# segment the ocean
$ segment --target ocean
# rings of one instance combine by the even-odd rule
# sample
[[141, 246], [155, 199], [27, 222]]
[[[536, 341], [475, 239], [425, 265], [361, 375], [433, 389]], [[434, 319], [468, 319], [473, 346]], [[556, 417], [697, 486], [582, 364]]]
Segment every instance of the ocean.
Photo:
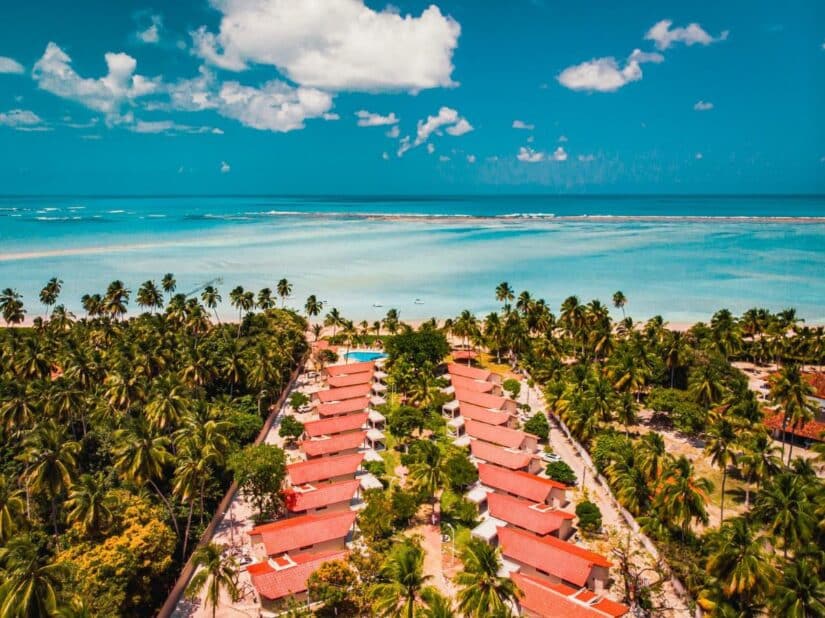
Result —
[[37, 299], [39, 289], [53, 275], [65, 281], [61, 302], [81, 316], [80, 296], [104, 291], [109, 281], [121, 278], [134, 292], [142, 281], [174, 272], [180, 292], [197, 294], [207, 283], [219, 286], [225, 301], [219, 312], [227, 317], [235, 315], [228, 303], [229, 290], [237, 284], [256, 291], [285, 277], [295, 285], [290, 305], [300, 309], [310, 293], [354, 320], [375, 320], [394, 307], [405, 320], [452, 316], [467, 308], [480, 316], [499, 307], [493, 290], [501, 280], [544, 299], [556, 310], [565, 297], [575, 294], [584, 302], [597, 298], [608, 304], [614, 291], [622, 290], [629, 300], [625, 311], [641, 320], [657, 314], [674, 323], [706, 320], [722, 306], [738, 313], [755, 306], [778, 310], [792, 306], [810, 323], [825, 323], [825, 196], [635, 196], [225, 197], [31, 197], [0, 197], [0, 288], [12, 287], [22, 293], [31, 318], [44, 312]]

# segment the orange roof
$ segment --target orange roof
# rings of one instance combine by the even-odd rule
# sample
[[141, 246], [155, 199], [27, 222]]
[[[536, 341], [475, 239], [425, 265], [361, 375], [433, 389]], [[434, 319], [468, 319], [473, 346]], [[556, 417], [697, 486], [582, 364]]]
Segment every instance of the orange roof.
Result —
[[355, 521], [356, 513], [352, 511], [344, 511], [331, 513], [304, 515], [254, 527], [249, 531], [249, 535], [261, 535], [264, 546], [268, 555], [282, 554], [305, 547], [332, 540], [345, 538]]
[[628, 607], [606, 598], [602, 598], [594, 602], [596, 596], [591, 591], [584, 589], [575, 589], [560, 583], [552, 583], [544, 579], [513, 572], [510, 577], [522, 592], [523, 596], [519, 600], [520, 606], [541, 616], [561, 618], [618, 618], [625, 615], [630, 611]]
[[346, 501], [350, 501], [358, 489], [360, 482], [357, 478], [352, 480], [346, 480], [330, 484], [324, 484], [317, 486], [309, 485], [299, 486], [287, 491], [291, 494], [292, 498], [287, 500], [287, 506], [289, 511], [294, 513], [331, 505]]
[[[789, 422], [785, 429], [786, 433], [813, 440], [820, 441], [825, 441], [825, 423], [817, 420], [811, 420], [795, 427], [793, 427]], [[780, 412], [766, 415], [764, 422], [768, 428], [781, 431], [784, 414]]]
[[327, 376], [341, 376], [373, 371], [375, 366], [374, 360], [362, 362], [339, 365], [333, 365], [326, 367], [326, 372]]
[[545, 502], [553, 489], [567, 490], [566, 486], [558, 482], [521, 471], [513, 471], [489, 464], [482, 463], [478, 465], [479, 478], [482, 484], [535, 502]]
[[477, 406], [493, 410], [503, 409], [507, 398], [476, 392], [460, 388], [455, 388], [455, 398], [461, 403], [467, 402]]
[[463, 403], [459, 402], [459, 409], [460, 415], [468, 419], [492, 425], [504, 425], [508, 423], [512, 417], [510, 413], [499, 411], [493, 411], [468, 403]]
[[339, 416], [308, 422], [304, 424], [304, 428], [307, 435], [311, 437], [315, 437], [323, 435], [332, 435], [360, 429], [367, 421], [368, 417], [368, 413], [364, 412], [362, 413]]
[[612, 565], [605, 557], [552, 536], [541, 537], [531, 533], [508, 527], [497, 527], [499, 542], [503, 555], [514, 560], [541, 570], [564, 581], [584, 587], [595, 565], [608, 568]]
[[825, 373], [819, 372], [805, 372], [802, 374], [806, 381], [814, 388], [814, 396], [820, 399], [825, 399]]
[[491, 382], [484, 381], [466, 378], [455, 375], [451, 375], [451, 383], [454, 388], [476, 392], [483, 393], [491, 393], [496, 386]]
[[477, 358], [476, 352], [469, 350], [455, 350], [451, 352], [453, 359], [458, 360], [466, 360], [468, 359], [473, 360]]
[[543, 503], [534, 503], [504, 494], [490, 493], [486, 496], [489, 511], [492, 516], [539, 535], [543, 536], [559, 530], [564, 520], [573, 520], [573, 514], [549, 506]]
[[498, 427], [484, 423], [472, 420], [466, 420], [465, 425], [466, 433], [471, 437], [488, 442], [510, 448], [518, 449], [522, 446], [528, 434], [522, 431], [505, 427]]
[[361, 431], [338, 434], [334, 436], [301, 441], [300, 446], [301, 450], [309, 457], [315, 457], [339, 453], [341, 452], [359, 448], [364, 443], [367, 431]]
[[372, 381], [374, 373], [373, 371], [368, 371], [354, 374], [334, 376], [330, 376], [327, 380], [328, 386], [332, 388], [340, 388], [365, 384], [368, 384]]
[[488, 381], [493, 372], [455, 363], [450, 363], [447, 368], [448, 372], [451, 376], [456, 376], [476, 380]]
[[368, 396], [371, 390], [371, 384], [362, 384], [359, 385], [341, 388], [333, 388], [316, 392], [315, 394], [322, 403], [327, 403], [343, 401], [351, 399], [363, 398]]
[[528, 467], [533, 456], [523, 451], [515, 451], [504, 448], [478, 440], [473, 440], [470, 444], [471, 452], [473, 456], [480, 460], [506, 468], [510, 470], [520, 470]]
[[355, 475], [364, 457], [363, 453], [349, 454], [294, 463], [287, 466], [288, 475], [292, 485], [300, 485], [330, 479], [349, 474]]
[[248, 565], [247, 570], [250, 575], [254, 586], [261, 597], [271, 600], [275, 600], [298, 593], [304, 592], [307, 588], [307, 583], [311, 574], [326, 562], [346, 558], [347, 551], [329, 551], [320, 553], [301, 555], [294, 557], [283, 557], [273, 561], [266, 561]]
[[366, 409], [369, 404], [369, 397], [361, 397], [334, 403], [322, 403], [317, 408], [319, 415], [323, 417], [328, 416], [333, 416], [344, 415], [353, 412], [360, 412]]

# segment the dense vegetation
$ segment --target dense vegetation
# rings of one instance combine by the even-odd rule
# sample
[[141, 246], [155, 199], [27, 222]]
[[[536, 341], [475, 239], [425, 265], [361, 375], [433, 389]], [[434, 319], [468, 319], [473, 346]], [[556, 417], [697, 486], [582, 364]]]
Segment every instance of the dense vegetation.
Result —
[[[242, 320], [239, 324], [222, 324], [212, 313], [221, 299], [218, 290], [207, 286], [198, 296], [175, 294], [175, 277], [166, 274], [160, 286], [148, 280], [134, 295], [142, 314], [126, 319], [131, 292], [117, 280], [104, 293], [83, 296], [87, 316], [78, 319], [57, 303], [62, 283], [53, 278], [39, 295], [46, 314], [35, 319], [32, 328], [0, 329], [0, 616], [82, 615], [107, 616], [147, 616], [157, 609], [232, 478], [231, 470], [251, 476], [256, 452], [241, 449], [256, 437], [268, 412], [305, 349], [306, 320], [292, 312], [276, 309], [272, 293], [264, 289], [256, 296], [238, 287], [229, 295]], [[27, 310], [18, 294], [8, 289], [0, 293], [0, 309], [7, 324], [20, 324]]]

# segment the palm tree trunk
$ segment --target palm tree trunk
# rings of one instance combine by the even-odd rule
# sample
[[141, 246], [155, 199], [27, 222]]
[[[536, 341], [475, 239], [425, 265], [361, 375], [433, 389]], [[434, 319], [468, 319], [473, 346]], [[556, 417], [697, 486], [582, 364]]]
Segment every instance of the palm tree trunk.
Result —
[[188, 516], [187, 517], [187, 521], [183, 543], [181, 560], [184, 561], [186, 558], [186, 552], [187, 552], [191, 523], [194, 507], [194, 500], [190, 501]]
[[59, 533], [57, 525], [57, 512], [56, 499], [53, 494], [51, 497], [51, 520], [54, 530], [54, 534], [56, 538]]
[[727, 473], [727, 467], [725, 464], [723, 467], [723, 473], [721, 491], [720, 514], [720, 526], [724, 521], [724, 511], [725, 489]]
[[166, 506], [176, 532], [176, 536], [180, 537], [180, 532], [178, 523], [171, 505], [166, 497], [161, 490], [157, 486], [154, 481], [150, 480], [149, 483], [150, 484]]
[[791, 465], [792, 457], [793, 445], [794, 447], [793, 439], [793, 435], [792, 433], [792, 438], [789, 444], [789, 451], [787, 465], [789, 466]]

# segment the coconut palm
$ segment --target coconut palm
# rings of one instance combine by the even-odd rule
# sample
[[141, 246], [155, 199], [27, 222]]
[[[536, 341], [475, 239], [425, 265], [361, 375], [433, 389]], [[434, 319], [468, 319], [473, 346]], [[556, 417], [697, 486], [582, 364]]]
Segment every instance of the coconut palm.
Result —
[[688, 384], [688, 389], [691, 395], [698, 404], [708, 408], [721, 401], [723, 397], [724, 389], [722, 378], [715, 364], [705, 363], [694, 368], [690, 373]]
[[267, 287], [263, 287], [258, 293], [256, 304], [259, 309], [263, 310], [267, 310], [275, 307], [276, 303], [272, 295], [272, 290]]
[[163, 304], [163, 297], [155, 282], [151, 280], [147, 280], [139, 287], [136, 297], [136, 301], [139, 306], [144, 309], [153, 311], [162, 308]]
[[183, 415], [190, 405], [185, 386], [179, 382], [176, 376], [166, 375], [154, 382], [144, 410], [146, 417], [152, 427], [158, 430], [163, 430], [169, 427], [174, 427], [178, 425]]
[[26, 312], [23, 305], [22, 297], [17, 291], [10, 288], [5, 288], [0, 294], [0, 307], [4, 320], [8, 324], [19, 324], [24, 320]]
[[24, 508], [24, 502], [21, 496], [21, 492], [15, 488], [13, 486], [6, 477], [0, 475], [0, 545], [5, 544], [12, 536], [16, 531], [22, 520]]
[[737, 434], [734, 424], [727, 419], [725, 415], [716, 413], [712, 415], [706, 438], [704, 453], [710, 457], [712, 464], [720, 468], [722, 472], [720, 515], [720, 521], [724, 523], [724, 512], [725, 490], [728, 469], [729, 465], [734, 464], [737, 457], [734, 447], [737, 441]]
[[84, 294], [81, 299], [81, 303], [89, 318], [100, 316], [103, 312], [103, 301], [100, 294]]
[[692, 521], [697, 521], [707, 525], [708, 519], [706, 507], [708, 495], [713, 489], [712, 481], [702, 477], [696, 477], [693, 465], [688, 458], [683, 455], [674, 461], [665, 469], [659, 491], [656, 497], [656, 504], [667, 519], [680, 527], [683, 539], [687, 536]]
[[131, 291], [126, 288], [123, 282], [119, 280], [115, 280], [108, 285], [106, 294], [103, 299], [103, 310], [111, 317], [115, 319], [121, 319], [127, 312], [127, 307]]
[[334, 338], [337, 332], [337, 328], [343, 324], [343, 318], [340, 312], [337, 308], [333, 307], [328, 312], [325, 317], [324, 322], [324, 326], [332, 327], [333, 331], [332, 335]]
[[318, 300], [315, 295], [310, 295], [307, 299], [305, 303], [304, 308], [308, 318], [312, 318], [318, 316], [322, 310], [323, 306], [323, 302]]
[[519, 592], [513, 581], [508, 577], [499, 575], [502, 565], [499, 549], [492, 546], [480, 539], [471, 536], [459, 554], [464, 568], [453, 579], [459, 588], [457, 595], [458, 608], [465, 617], [472, 618], [480, 618], [493, 615], [499, 615], [509, 612], [509, 606], [517, 600]]
[[[787, 427], [796, 428], [813, 418], [816, 411], [815, 405], [811, 400], [814, 391], [811, 385], [804, 378], [799, 366], [795, 364], [790, 364], [782, 367], [776, 377], [772, 382], [769, 393], [771, 400], [783, 410], [782, 432], [783, 436], [782, 454], [784, 459], [784, 443], [787, 439]], [[789, 466], [792, 457], [793, 441], [790, 441], [787, 461]]]
[[818, 576], [816, 565], [810, 560], [804, 559], [788, 563], [783, 570], [781, 581], [771, 599], [770, 606], [773, 615], [791, 618], [825, 618], [825, 581]]
[[616, 291], [612, 297], [613, 304], [616, 309], [621, 309], [623, 317], [625, 317], [625, 312], [624, 308], [627, 302], [627, 298], [622, 291]]
[[201, 299], [205, 306], [214, 313], [216, 320], [220, 324], [220, 319], [217, 310], [217, 306], [222, 302], [222, 298], [218, 289], [211, 285], [207, 285], [203, 290], [201, 294]]
[[505, 309], [515, 297], [513, 289], [508, 282], [504, 281], [497, 285], [495, 289], [495, 295], [497, 301], [504, 303]]
[[16, 536], [0, 549], [0, 563], [3, 569], [3, 580], [0, 584], [0, 616], [12, 618], [44, 617], [55, 615], [58, 605], [57, 591], [61, 583], [67, 575], [67, 567], [59, 562], [49, 563], [47, 557], [39, 552], [37, 547], [28, 536]]
[[76, 523], [86, 536], [105, 532], [112, 520], [112, 510], [115, 500], [108, 492], [103, 473], [99, 472], [95, 474], [83, 474], [76, 483], [72, 485], [66, 505], [68, 509], [67, 519], [70, 524]]
[[55, 305], [62, 289], [63, 281], [56, 277], [52, 277], [40, 291], [39, 296], [40, 301], [47, 309], [47, 316], [51, 307]]
[[400, 324], [399, 314], [398, 309], [392, 308], [387, 311], [386, 316], [382, 319], [382, 324], [391, 335], [397, 334]]
[[769, 434], [762, 429], [746, 436], [742, 442], [743, 450], [739, 460], [744, 475], [747, 480], [745, 500], [745, 505], [750, 506], [750, 483], [756, 483], [757, 490], [764, 480], [779, 472], [783, 463], [779, 454], [780, 450], [773, 442]]
[[161, 280], [161, 286], [164, 292], [170, 296], [175, 292], [177, 284], [174, 274], [170, 273], [166, 273]]
[[409, 466], [408, 477], [414, 487], [420, 492], [430, 498], [436, 498], [446, 479], [444, 469], [444, 458], [441, 449], [434, 443], [430, 441], [418, 441], [417, 448], [418, 460]]
[[767, 539], [755, 533], [749, 520], [743, 517], [737, 517], [723, 524], [720, 530], [711, 535], [708, 542], [710, 552], [706, 566], [708, 573], [720, 582], [724, 594], [729, 597], [737, 596], [744, 598], [764, 597], [773, 589], [776, 573], [768, 559], [769, 549]]
[[663, 476], [665, 468], [668, 468], [672, 460], [671, 456], [667, 451], [666, 444], [662, 435], [656, 432], [649, 432], [641, 437], [638, 443], [634, 454], [636, 465], [643, 474], [646, 480], [651, 483], [655, 483]]
[[196, 570], [186, 589], [186, 596], [192, 599], [198, 598], [205, 590], [206, 594], [206, 606], [211, 606], [213, 618], [216, 614], [216, 608], [220, 602], [221, 592], [226, 592], [233, 602], [240, 598], [240, 593], [237, 583], [238, 571], [237, 564], [233, 557], [224, 554], [224, 546], [214, 543], [208, 543], [195, 550], [192, 555], [192, 563]]
[[435, 588], [428, 588], [423, 591], [421, 595], [424, 607], [418, 608], [415, 614], [416, 618], [457, 618], [452, 606], [451, 600], [437, 592]]
[[423, 604], [423, 595], [431, 595], [436, 590], [427, 584], [432, 576], [423, 574], [424, 553], [420, 546], [409, 539], [395, 546], [383, 563], [379, 572], [379, 582], [373, 585], [369, 592], [373, 610], [377, 616], [414, 618], [416, 607]]
[[277, 282], [276, 289], [277, 293], [281, 300], [282, 306], [283, 308], [285, 305], [285, 301], [288, 299], [292, 292], [293, 286], [286, 278], [282, 278]]
[[767, 524], [768, 530], [774, 535], [782, 539], [783, 555], [787, 556], [789, 548], [795, 547], [809, 539], [816, 524], [806, 485], [805, 480], [793, 472], [785, 472], [775, 477], [761, 489], [755, 501], [754, 510], [755, 516]]

